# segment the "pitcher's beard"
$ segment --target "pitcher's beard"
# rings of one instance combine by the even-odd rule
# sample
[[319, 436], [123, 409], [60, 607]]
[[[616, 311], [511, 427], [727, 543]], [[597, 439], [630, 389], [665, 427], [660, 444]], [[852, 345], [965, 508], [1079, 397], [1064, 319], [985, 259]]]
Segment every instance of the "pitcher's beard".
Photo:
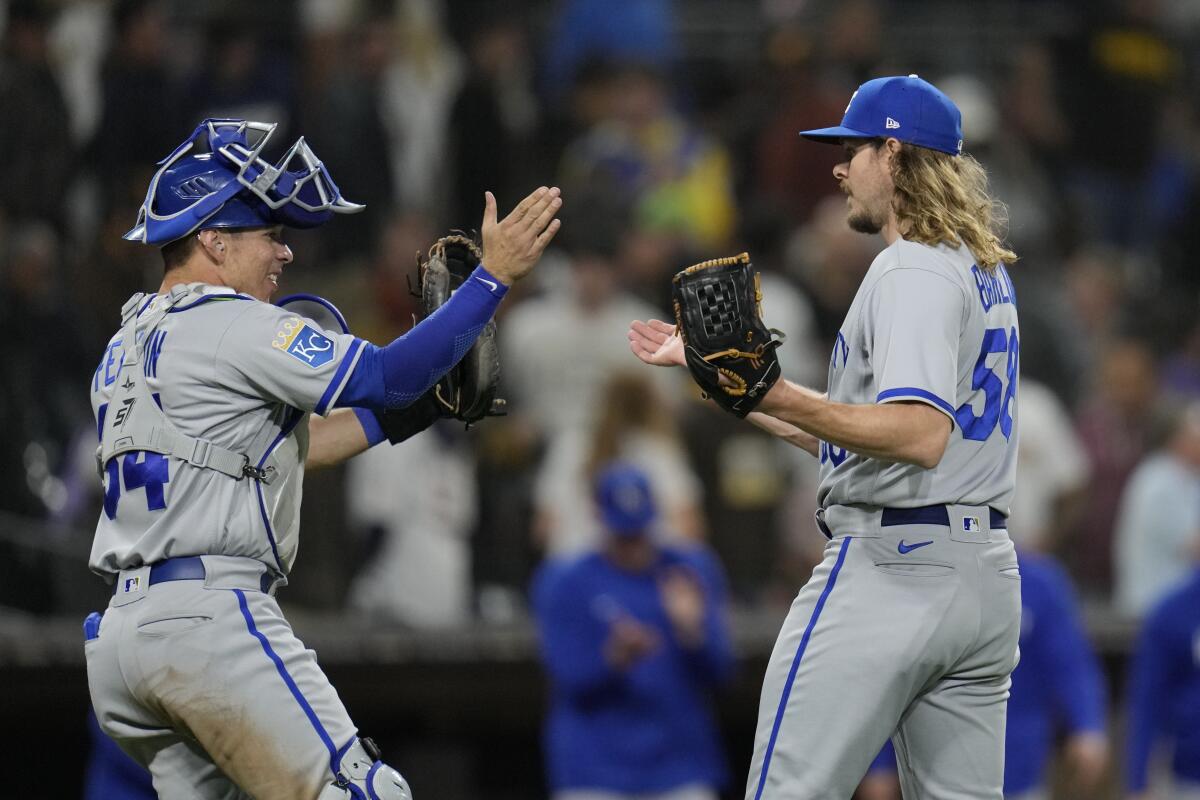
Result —
[[880, 232], [883, 226], [882, 222], [875, 219], [866, 211], [859, 210], [850, 212], [847, 220], [849, 227], [854, 231], [866, 234], [876, 234]]

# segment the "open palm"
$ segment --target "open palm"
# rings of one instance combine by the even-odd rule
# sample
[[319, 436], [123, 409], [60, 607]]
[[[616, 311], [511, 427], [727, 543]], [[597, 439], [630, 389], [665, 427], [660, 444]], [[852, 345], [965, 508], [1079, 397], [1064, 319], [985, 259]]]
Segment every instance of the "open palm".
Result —
[[676, 330], [676, 326], [660, 320], [651, 319], [645, 322], [636, 320], [632, 322], [628, 335], [631, 350], [639, 359], [648, 364], [659, 366], [682, 366], [686, 364], [683, 344]]

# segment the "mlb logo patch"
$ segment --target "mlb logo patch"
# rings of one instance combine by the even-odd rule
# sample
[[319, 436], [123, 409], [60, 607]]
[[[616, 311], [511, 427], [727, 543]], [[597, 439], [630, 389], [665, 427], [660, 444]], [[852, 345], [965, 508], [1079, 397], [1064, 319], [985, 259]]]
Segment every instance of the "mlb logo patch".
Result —
[[135, 576], [125, 579], [123, 587], [123, 592], [126, 593], [137, 592], [140, 588], [140, 576]]
[[981, 532], [981, 523], [979, 517], [963, 517], [963, 531], [970, 533], [977, 533]]
[[315, 369], [332, 361], [335, 354], [334, 340], [309, 325], [302, 322], [299, 318], [294, 317], [287, 320], [272, 343], [272, 347], [283, 351], [310, 367]]

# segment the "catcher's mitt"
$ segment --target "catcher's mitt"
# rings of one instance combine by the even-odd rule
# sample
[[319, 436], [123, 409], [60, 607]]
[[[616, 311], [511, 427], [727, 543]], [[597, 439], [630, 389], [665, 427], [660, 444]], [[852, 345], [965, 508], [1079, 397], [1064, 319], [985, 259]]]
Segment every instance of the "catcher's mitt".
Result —
[[[470, 425], [487, 416], [504, 415], [506, 401], [496, 396], [500, 372], [499, 348], [496, 339], [496, 326], [494, 320], [488, 322], [467, 354], [431, 390], [443, 416], [456, 418]], [[482, 258], [482, 250], [474, 240], [458, 232], [437, 240], [430, 249], [427, 257], [419, 266], [420, 305], [426, 317], [442, 306], [479, 264]]]
[[683, 343], [688, 369], [705, 394], [731, 413], [743, 418], [756, 407], [781, 374], [776, 349], [786, 338], [780, 331], [766, 328], [761, 317], [761, 291], [758, 273], [754, 271], [747, 253], [736, 256], [709, 260], [680, 271], [673, 279], [672, 294], [677, 327]]

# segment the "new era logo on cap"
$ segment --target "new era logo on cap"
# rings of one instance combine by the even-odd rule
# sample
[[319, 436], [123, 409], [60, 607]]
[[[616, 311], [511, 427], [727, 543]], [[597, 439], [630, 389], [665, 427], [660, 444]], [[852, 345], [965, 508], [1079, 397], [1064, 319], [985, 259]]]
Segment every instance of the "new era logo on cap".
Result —
[[947, 96], [931, 84], [915, 75], [879, 78], [866, 82], [853, 94], [840, 126], [802, 131], [801, 135], [814, 140], [838, 144], [844, 139], [881, 138], [893, 137], [903, 142], [955, 155], [962, 151], [961, 112]]

